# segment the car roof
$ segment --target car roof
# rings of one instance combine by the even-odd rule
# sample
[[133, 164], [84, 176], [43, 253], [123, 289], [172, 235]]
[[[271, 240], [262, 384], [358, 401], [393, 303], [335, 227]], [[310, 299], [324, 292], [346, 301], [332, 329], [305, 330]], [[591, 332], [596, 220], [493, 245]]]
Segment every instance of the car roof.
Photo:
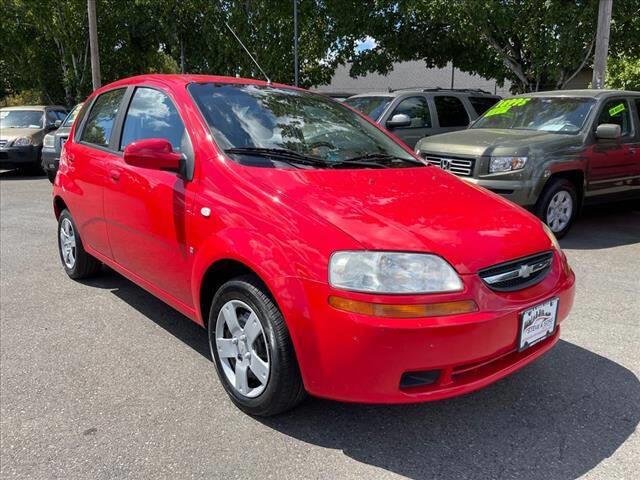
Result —
[[625, 90], [599, 89], [577, 89], [573, 90], [561, 90], [549, 91], [535, 92], [518, 95], [516, 97], [574, 97], [597, 98], [619, 95], [628, 96], [640, 96], [640, 92]]
[[192, 74], [145, 74], [122, 79], [101, 87], [98, 91], [108, 90], [117, 87], [121, 87], [140, 84], [153, 81], [166, 84], [181, 85], [187, 85], [191, 83], [217, 83], [243, 85], [250, 84], [250, 85], [269, 86], [296, 90], [307, 91], [307, 90], [293, 86], [269, 81], [247, 78], [226, 76], [214, 75]]
[[474, 89], [448, 89], [435, 87], [433, 88], [412, 88], [381, 91], [374, 91], [355, 95], [349, 98], [374, 97], [372, 96], [395, 98], [400, 96], [422, 94], [445, 94], [449, 95], [482, 96], [487, 97], [500, 98], [499, 96], [482, 90]]
[[22, 106], [18, 106], [4, 107], [0, 108], [2, 110], [39, 110], [43, 111], [48, 110], [56, 110], [58, 109], [67, 111], [66, 107], [58, 105], [24, 105]]

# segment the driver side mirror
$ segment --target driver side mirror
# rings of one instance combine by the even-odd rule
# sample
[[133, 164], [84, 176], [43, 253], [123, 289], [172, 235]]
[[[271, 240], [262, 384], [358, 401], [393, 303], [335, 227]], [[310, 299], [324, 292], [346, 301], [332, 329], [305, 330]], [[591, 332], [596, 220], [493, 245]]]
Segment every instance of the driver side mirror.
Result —
[[598, 139], [605, 140], [618, 140], [621, 136], [621, 127], [616, 124], [601, 124], [597, 126], [595, 134]]
[[168, 140], [161, 138], [153, 138], [140, 140], [127, 145], [124, 151], [124, 161], [129, 165], [150, 169], [176, 172], [177, 173], [181, 171], [184, 163], [183, 155], [173, 151], [172, 145]]
[[401, 127], [407, 127], [411, 125], [411, 119], [408, 115], [404, 114], [394, 114], [386, 123], [386, 128], [391, 129]]
[[55, 122], [49, 123], [47, 125], [47, 130], [53, 130], [57, 129], [62, 125], [62, 121], [60, 120], [56, 120]]

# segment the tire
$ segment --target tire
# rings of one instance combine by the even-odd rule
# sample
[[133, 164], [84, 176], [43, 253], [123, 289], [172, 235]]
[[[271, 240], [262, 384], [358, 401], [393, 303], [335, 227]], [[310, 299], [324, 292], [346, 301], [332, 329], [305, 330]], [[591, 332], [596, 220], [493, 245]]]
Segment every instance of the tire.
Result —
[[292, 409], [304, 399], [306, 395], [290, 335], [281, 312], [260, 280], [255, 275], [244, 275], [225, 283], [215, 294], [209, 316], [208, 328], [210, 348], [219, 379], [233, 403], [244, 412], [256, 416], [272, 416]]
[[536, 215], [549, 227], [558, 239], [564, 237], [571, 227], [577, 215], [578, 209], [578, 197], [575, 185], [571, 181], [562, 178], [558, 178], [550, 181], [543, 191], [536, 205], [535, 210]]
[[46, 173], [48, 180], [53, 184], [55, 180], [56, 176], [56, 171], [48, 170], [47, 169]]
[[[78, 280], [92, 277], [98, 274], [101, 269], [101, 262], [90, 255], [84, 250], [77, 228], [69, 211], [65, 209], [60, 214], [58, 225], [58, 244], [60, 257], [65, 271], [70, 278]], [[72, 255], [69, 257], [67, 248], [71, 248]]]

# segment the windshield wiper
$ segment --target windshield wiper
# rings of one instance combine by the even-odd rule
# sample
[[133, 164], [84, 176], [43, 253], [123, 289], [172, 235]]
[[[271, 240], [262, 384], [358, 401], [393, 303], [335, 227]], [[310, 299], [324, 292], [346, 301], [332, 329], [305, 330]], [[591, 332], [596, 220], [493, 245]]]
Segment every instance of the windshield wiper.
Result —
[[396, 163], [399, 161], [422, 166], [426, 166], [426, 164], [416, 159], [397, 156], [384, 153], [370, 153], [346, 159], [339, 163], [353, 163], [357, 162], [366, 164], [370, 163], [379, 165], [386, 166], [390, 163]]
[[290, 162], [312, 166], [331, 167], [332, 165], [319, 158], [302, 154], [293, 150], [282, 148], [245, 147], [237, 147], [224, 150], [227, 154], [245, 154], [282, 160], [289, 163]]

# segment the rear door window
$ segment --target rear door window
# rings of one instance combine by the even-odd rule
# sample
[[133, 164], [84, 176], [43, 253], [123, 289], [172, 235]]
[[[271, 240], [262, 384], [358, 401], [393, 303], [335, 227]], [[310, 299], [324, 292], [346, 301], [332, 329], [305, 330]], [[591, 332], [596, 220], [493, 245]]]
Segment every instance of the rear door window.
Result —
[[134, 141], [143, 139], [160, 138], [168, 140], [175, 151], [181, 151], [183, 139], [185, 132], [185, 128], [176, 108], [173, 103], [167, 95], [155, 89], [141, 87], [136, 89], [133, 96], [125, 118], [120, 145], [121, 150]]
[[435, 96], [434, 100], [439, 121], [440, 127], [466, 127], [469, 123], [469, 117], [464, 106], [459, 98], [451, 96]]
[[499, 101], [499, 98], [493, 97], [473, 97], [468, 97], [469, 101], [476, 112], [479, 117]]
[[628, 102], [623, 99], [612, 99], [605, 103], [598, 119], [596, 126], [603, 124], [615, 124], [621, 126], [621, 135], [626, 136], [630, 135], [632, 131], [631, 118]]
[[123, 97], [125, 93], [125, 89], [116, 89], [104, 93], [99, 96], [94, 103], [88, 115], [86, 123], [81, 137], [81, 141], [104, 147], [108, 147], [110, 142], [111, 135], [116, 117]]
[[398, 104], [390, 117], [391, 119], [394, 115], [401, 114], [406, 114], [411, 120], [411, 125], [403, 128], [431, 128], [431, 119], [427, 101], [423, 96], [416, 96], [414, 97], [409, 97], [404, 99]]

